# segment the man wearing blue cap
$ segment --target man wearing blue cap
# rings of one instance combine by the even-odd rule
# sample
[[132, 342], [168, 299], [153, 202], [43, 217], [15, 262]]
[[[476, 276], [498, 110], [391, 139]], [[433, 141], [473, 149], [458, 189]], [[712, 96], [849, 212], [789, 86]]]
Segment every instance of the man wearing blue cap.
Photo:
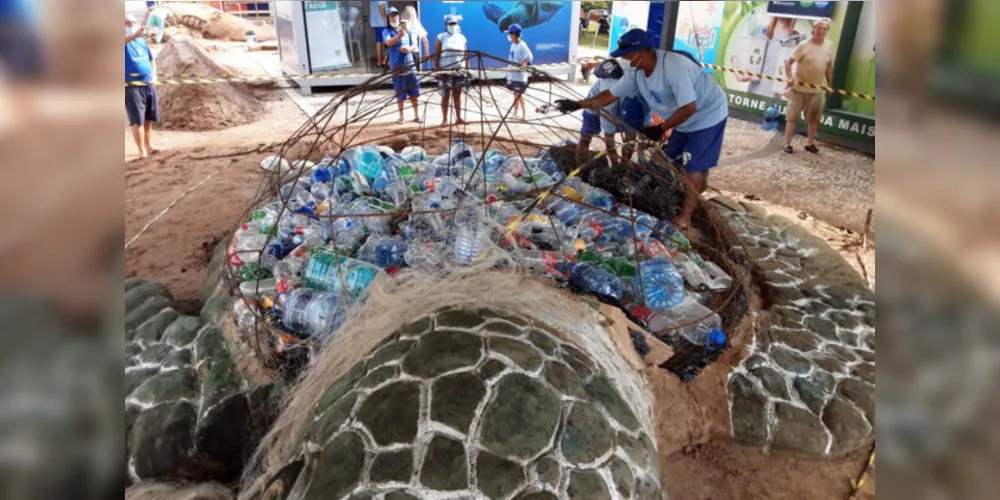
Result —
[[415, 124], [423, 122], [419, 115], [419, 101], [420, 91], [414, 59], [412, 54], [419, 51], [416, 38], [407, 29], [406, 23], [401, 23], [399, 11], [391, 6], [388, 11], [388, 18], [389, 26], [383, 32], [383, 39], [389, 51], [389, 58], [391, 69], [394, 73], [392, 77], [393, 86], [396, 96], [399, 115], [398, 124], [404, 124], [404, 102], [408, 97], [412, 104]]
[[564, 114], [581, 108], [600, 109], [617, 100], [638, 93], [659, 116], [667, 118], [663, 123], [644, 128], [642, 134], [654, 141], [660, 141], [668, 130], [672, 130], [666, 149], [667, 157], [684, 165], [688, 193], [683, 209], [674, 222], [675, 226], [684, 229], [688, 228], [700, 193], [707, 189], [708, 170], [718, 165], [728, 114], [727, 96], [722, 89], [691, 56], [675, 52], [653, 49], [646, 31], [636, 29], [626, 32], [619, 40], [617, 49], [610, 56], [626, 59], [633, 69], [612, 88], [592, 98], [581, 101], [560, 100], [555, 103]]

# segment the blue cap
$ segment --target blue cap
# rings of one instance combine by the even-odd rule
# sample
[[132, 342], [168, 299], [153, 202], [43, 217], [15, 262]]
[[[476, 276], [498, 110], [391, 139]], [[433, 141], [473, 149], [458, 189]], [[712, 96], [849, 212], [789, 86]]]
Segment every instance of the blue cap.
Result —
[[604, 78], [619, 79], [624, 76], [624, 71], [620, 64], [615, 59], [607, 59], [597, 66], [594, 73], [597, 78]]
[[618, 49], [612, 52], [609, 56], [617, 58], [636, 51], [653, 48], [646, 30], [634, 29], [627, 32], [621, 36], [618, 42]]
[[389, 7], [387, 11], [387, 17], [395, 13], [395, 14], [399, 14], [399, 10], [394, 7]]
[[706, 340], [706, 347], [713, 351], [717, 351], [724, 347], [727, 341], [727, 337], [725, 333], [718, 329], [714, 329], [708, 334], [708, 338]]
[[449, 14], [444, 16], [445, 25], [455, 23], [457, 24], [459, 21], [457, 16], [452, 14]]
[[507, 31], [508, 34], [521, 36], [522, 30], [522, 29], [520, 25], [516, 24], [511, 24], [513, 25], [510, 25]]

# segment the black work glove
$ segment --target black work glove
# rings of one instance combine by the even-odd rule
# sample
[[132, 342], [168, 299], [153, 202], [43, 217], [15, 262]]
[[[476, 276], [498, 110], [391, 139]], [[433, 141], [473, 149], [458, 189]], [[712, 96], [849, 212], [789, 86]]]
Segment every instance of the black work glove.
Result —
[[655, 142], [659, 142], [663, 137], [665, 133], [665, 129], [658, 125], [654, 125], [643, 128], [639, 133], [646, 137]]
[[582, 107], [578, 102], [570, 100], [564, 99], [560, 99], [555, 101], [555, 106], [557, 110], [564, 114], [572, 113], [581, 109]]

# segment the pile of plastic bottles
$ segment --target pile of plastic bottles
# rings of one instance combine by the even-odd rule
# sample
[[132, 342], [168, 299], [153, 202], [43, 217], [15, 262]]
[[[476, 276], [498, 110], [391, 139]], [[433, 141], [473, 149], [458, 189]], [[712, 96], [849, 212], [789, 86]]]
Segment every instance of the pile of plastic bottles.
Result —
[[[567, 179], [544, 149], [533, 158], [509, 157], [494, 149], [481, 154], [459, 139], [447, 152], [431, 159], [421, 147], [408, 147], [397, 153], [390, 148], [365, 145], [345, 150], [339, 157], [291, 164], [302, 174], [280, 187], [278, 199], [258, 209], [236, 232], [227, 253], [228, 265], [241, 282], [239, 289], [246, 302], [237, 301], [237, 323], [250, 325], [257, 316], [285, 333], [279, 337], [316, 345], [334, 334], [374, 280], [381, 274], [392, 276], [405, 267], [432, 274], [450, 266], [473, 266], [497, 245], [518, 264], [534, 272], [566, 280], [578, 291], [591, 293], [625, 307], [657, 333], [676, 333], [696, 344], [717, 348], [725, 344], [720, 318], [704, 305], [710, 293], [730, 289], [731, 279], [719, 267], [695, 253], [687, 239], [667, 222], [618, 203], [611, 194], [575, 178]], [[562, 180], [551, 196], [532, 206], [538, 195]], [[502, 230], [523, 215], [523, 219], [507, 237]], [[272, 157], [264, 163], [289, 165], [284, 160]]]

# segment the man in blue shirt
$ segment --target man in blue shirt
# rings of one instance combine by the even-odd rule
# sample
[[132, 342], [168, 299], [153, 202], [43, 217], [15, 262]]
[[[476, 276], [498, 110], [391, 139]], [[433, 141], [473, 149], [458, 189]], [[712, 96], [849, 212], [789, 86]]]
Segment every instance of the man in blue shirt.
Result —
[[415, 36], [408, 31], [405, 23], [400, 23], [400, 15], [397, 9], [390, 7], [388, 14], [389, 27], [383, 31], [383, 39], [389, 51], [389, 57], [390, 67], [393, 72], [392, 81], [397, 100], [399, 115], [398, 124], [404, 124], [404, 102], [408, 97], [412, 104], [415, 124], [423, 122], [419, 115], [419, 101], [420, 91], [415, 64], [412, 53], [420, 51]]
[[125, 80], [127, 85], [125, 89], [125, 103], [132, 135], [137, 147], [139, 157], [143, 158], [161, 151], [151, 145], [152, 123], [160, 121], [155, 87], [149, 82], [155, 81], [155, 64], [153, 56], [145, 39], [145, 29], [148, 19], [144, 19], [142, 23], [138, 23], [132, 15], [126, 15], [125, 22]]
[[678, 53], [653, 49], [646, 31], [632, 30], [622, 35], [617, 49], [610, 56], [626, 59], [633, 69], [612, 88], [590, 99], [578, 102], [562, 100], [555, 103], [564, 112], [571, 112], [581, 108], [600, 109], [621, 98], [636, 94], [640, 95], [654, 112], [665, 119], [664, 123], [644, 128], [642, 134], [655, 141], [660, 141], [667, 130], [672, 130], [666, 149], [666, 156], [684, 166], [687, 191], [684, 207], [673, 223], [682, 230], [688, 228], [700, 194], [707, 189], [708, 171], [719, 163], [728, 113], [728, 102], [725, 92], [691, 57]]

